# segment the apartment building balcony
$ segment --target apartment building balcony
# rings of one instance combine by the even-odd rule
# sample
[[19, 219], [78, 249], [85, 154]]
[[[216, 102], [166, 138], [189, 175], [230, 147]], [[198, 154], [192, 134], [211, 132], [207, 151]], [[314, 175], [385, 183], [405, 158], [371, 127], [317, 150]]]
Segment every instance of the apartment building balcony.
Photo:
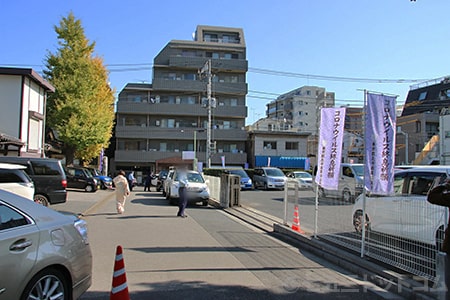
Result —
[[[117, 103], [117, 112], [121, 114], [135, 114], [158, 115], [185, 116], [207, 116], [207, 110], [199, 104], [180, 104], [158, 103], [119, 101]], [[247, 115], [247, 106], [229, 106], [221, 105], [220, 99], [217, 106], [214, 110], [213, 113], [215, 117], [241, 117], [245, 118]]]
[[[248, 64], [247, 60], [239, 59], [211, 59], [212, 68], [221, 70], [230, 71], [244, 72], [248, 71]], [[202, 57], [197, 57], [175, 56], [169, 56], [169, 66], [172, 67], [188, 68], [195, 69], [201, 69], [205, 64], [208, 58]]]
[[[175, 80], [159, 78], [154, 78], [152, 84], [154, 91], [160, 90], [163, 91], [179, 91], [206, 92], [206, 83], [202, 81], [198, 80]], [[246, 95], [248, 90], [247, 83], [243, 82], [213, 82], [212, 88], [215, 93], [223, 94]]]
[[[182, 128], [164, 128], [153, 126], [148, 127], [146, 126], [116, 126], [116, 138], [143, 139], [179, 140], [192, 140], [194, 131], [202, 130], [202, 132], [197, 132], [197, 141], [206, 141], [206, 129]], [[242, 129], [212, 129], [212, 135], [214, 140], [229, 141], [245, 141], [247, 137], [246, 131]]]
[[[125, 163], [123, 162], [136, 163], [145, 163], [156, 162], [157, 160], [164, 159], [177, 156], [180, 157], [182, 156], [182, 152], [169, 151], [148, 151], [126, 150], [115, 150], [115, 161]], [[213, 153], [211, 157], [211, 163], [217, 165], [221, 165], [221, 156], [225, 156], [225, 160], [228, 165], [244, 165], [247, 161], [247, 153], [236, 153], [227, 152], [223, 153]], [[206, 161], [206, 152], [197, 152], [196, 155], [199, 161]]]

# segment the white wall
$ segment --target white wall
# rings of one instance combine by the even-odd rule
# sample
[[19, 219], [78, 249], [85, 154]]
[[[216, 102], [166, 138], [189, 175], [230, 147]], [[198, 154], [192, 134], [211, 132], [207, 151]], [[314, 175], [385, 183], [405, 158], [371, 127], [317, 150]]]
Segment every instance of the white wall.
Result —
[[22, 140], [27, 144], [21, 148], [21, 152], [38, 151], [38, 153], [42, 153], [43, 149], [44, 121], [30, 118], [30, 111], [39, 113], [44, 115], [45, 93], [44, 89], [42, 88], [35, 82], [29, 78], [25, 78], [24, 83], [23, 105], [22, 110]]
[[10, 135], [17, 138], [19, 137], [20, 110], [21, 100], [21, 76], [0, 75], [0, 132]]

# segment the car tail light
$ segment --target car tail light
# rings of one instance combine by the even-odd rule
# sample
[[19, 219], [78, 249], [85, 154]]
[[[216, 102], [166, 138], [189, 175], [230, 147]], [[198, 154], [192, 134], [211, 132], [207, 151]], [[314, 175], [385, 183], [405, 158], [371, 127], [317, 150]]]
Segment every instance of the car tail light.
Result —
[[62, 180], [61, 182], [63, 187], [66, 188], [67, 188], [67, 180]]

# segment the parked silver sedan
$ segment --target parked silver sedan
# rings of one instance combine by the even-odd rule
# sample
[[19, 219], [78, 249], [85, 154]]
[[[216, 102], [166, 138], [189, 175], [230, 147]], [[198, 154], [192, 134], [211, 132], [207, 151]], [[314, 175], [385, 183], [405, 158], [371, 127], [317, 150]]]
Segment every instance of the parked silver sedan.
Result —
[[87, 229], [86, 222], [74, 216], [62, 214], [27, 199], [0, 189], [0, 300], [23, 299], [77, 299], [91, 286], [92, 262], [92, 256], [87, 235]]

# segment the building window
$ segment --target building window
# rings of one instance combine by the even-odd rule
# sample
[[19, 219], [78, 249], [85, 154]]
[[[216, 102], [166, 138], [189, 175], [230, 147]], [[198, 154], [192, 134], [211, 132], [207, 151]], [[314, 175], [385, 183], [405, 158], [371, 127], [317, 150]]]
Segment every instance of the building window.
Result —
[[445, 131], [445, 138], [450, 138], [450, 131]]
[[231, 56], [232, 59], [239, 59], [239, 55], [237, 53], [233, 53]]
[[274, 141], [264, 141], [263, 144], [264, 149], [274, 149], [278, 148], [276, 146], [276, 142]]
[[306, 95], [310, 96], [311, 95], [311, 91], [307, 90], [306, 93]]
[[215, 59], [219, 59], [220, 57], [219, 53], [215, 52], [206, 52], [206, 57], [212, 58]]
[[415, 152], [421, 152], [422, 150], [422, 148], [420, 144], [415, 144], [415, 149], [416, 147]]
[[416, 133], [420, 133], [421, 131], [421, 122], [420, 121], [416, 121]]
[[188, 74], [184, 74], [183, 79], [186, 80], [196, 80], [196, 74], [190, 73]]
[[443, 90], [441, 91], [439, 96], [440, 100], [445, 100], [450, 99], [450, 89], [445, 89], [447, 90]]
[[285, 149], [288, 150], [298, 150], [298, 142], [286, 142], [285, 145]]
[[226, 59], [231, 59], [232, 57], [231, 53], [224, 53], [223, 58]]
[[420, 93], [419, 96], [418, 100], [420, 101], [425, 100], [427, 95], [427, 91], [424, 91]]
[[204, 41], [209, 42], [217, 42], [218, 40], [218, 35], [216, 34], [205, 34], [204, 37]]

